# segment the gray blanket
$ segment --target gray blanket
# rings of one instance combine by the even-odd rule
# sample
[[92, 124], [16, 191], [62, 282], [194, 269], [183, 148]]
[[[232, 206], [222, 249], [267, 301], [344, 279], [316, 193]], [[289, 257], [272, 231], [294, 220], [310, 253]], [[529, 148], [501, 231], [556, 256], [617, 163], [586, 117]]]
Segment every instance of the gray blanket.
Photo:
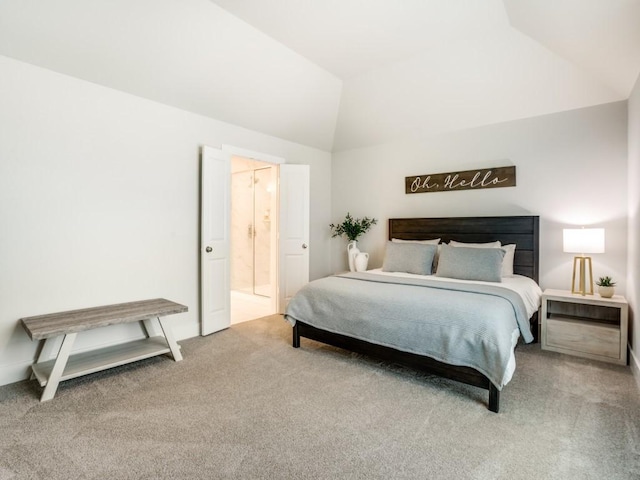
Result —
[[366, 273], [350, 273], [315, 280], [301, 289], [290, 302], [285, 313], [285, 318], [294, 325], [297, 320], [315, 327], [403, 351], [428, 356], [447, 364], [472, 367], [482, 373], [500, 390], [508, 380], [504, 378], [520, 332], [527, 343], [533, 340], [524, 303], [517, 293], [499, 286], [438, 281], [429, 279], [411, 279]]

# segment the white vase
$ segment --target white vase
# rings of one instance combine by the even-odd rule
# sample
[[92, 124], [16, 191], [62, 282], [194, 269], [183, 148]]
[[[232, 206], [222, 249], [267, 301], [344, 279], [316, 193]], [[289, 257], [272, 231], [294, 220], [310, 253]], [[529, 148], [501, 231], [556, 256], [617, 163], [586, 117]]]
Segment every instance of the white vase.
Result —
[[615, 288], [612, 286], [598, 286], [598, 292], [601, 297], [606, 298], [612, 298], [615, 293]]
[[369, 254], [365, 252], [359, 252], [355, 257], [355, 271], [358, 272], [362, 272], [366, 271], [368, 266]]
[[357, 242], [355, 240], [348, 242], [347, 249], [349, 269], [352, 272], [356, 271], [355, 270], [355, 259], [356, 255], [360, 253], [359, 249], [357, 247]]

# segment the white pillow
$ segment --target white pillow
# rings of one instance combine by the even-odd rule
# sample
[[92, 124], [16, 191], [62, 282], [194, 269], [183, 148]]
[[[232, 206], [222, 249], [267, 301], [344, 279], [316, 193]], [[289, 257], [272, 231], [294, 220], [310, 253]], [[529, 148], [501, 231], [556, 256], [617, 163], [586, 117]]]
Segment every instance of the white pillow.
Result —
[[489, 242], [485, 243], [469, 243], [459, 242], [451, 240], [448, 245], [456, 247], [482, 248], [498, 248], [502, 246], [500, 241]]
[[402, 243], [415, 243], [428, 244], [432, 244], [436, 245], [439, 244], [441, 239], [439, 238], [427, 240], [406, 240], [394, 238], [392, 238], [391, 242]]
[[516, 244], [511, 244], [507, 245], [503, 245], [502, 247], [505, 251], [505, 255], [503, 260], [502, 269], [502, 277], [512, 277], [514, 274], [514, 269], [513, 265], [515, 256]]

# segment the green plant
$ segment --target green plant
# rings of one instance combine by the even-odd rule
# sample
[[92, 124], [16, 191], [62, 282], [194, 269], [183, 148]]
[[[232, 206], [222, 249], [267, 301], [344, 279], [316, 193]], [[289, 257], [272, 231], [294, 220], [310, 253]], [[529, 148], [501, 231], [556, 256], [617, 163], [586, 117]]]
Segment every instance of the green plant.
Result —
[[337, 225], [333, 224], [329, 225], [332, 231], [332, 238], [338, 236], [346, 236], [351, 241], [357, 240], [360, 236], [368, 231], [371, 227], [377, 223], [377, 219], [373, 218], [365, 217], [361, 219], [358, 218], [354, 219], [348, 212], [344, 221]]
[[598, 281], [597, 280], [596, 285], [606, 287], [612, 287], [616, 285], [616, 282], [612, 281], [612, 278], [609, 276], [603, 276], [605, 277], [600, 277]]

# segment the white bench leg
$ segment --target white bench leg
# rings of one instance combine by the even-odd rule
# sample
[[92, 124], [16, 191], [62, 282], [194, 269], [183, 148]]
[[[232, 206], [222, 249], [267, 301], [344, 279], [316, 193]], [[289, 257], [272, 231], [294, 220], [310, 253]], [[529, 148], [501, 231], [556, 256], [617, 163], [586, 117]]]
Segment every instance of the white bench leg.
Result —
[[[49, 337], [44, 340], [41, 346], [40, 352], [37, 359], [36, 364], [43, 363], [54, 357], [61, 348], [61, 342], [64, 337], [61, 335], [54, 337]], [[47, 382], [43, 379], [39, 379], [35, 374], [32, 367], [32, 372], [29, 380], [38, 379], [40, 386], [44, 386]]]
[[151, 320], [147, 319], [145, 320], [140, 321], [143, 331], [148, 339], [152, 336], [153, 329], [153, 326], [151, 322]]
[[46, 361], [50, 359], [55, 355], [56, 346], [58, 351], [61, 345], [60, 336], [46, 338], [45, 339], [36, 363], [41, 363]]
[[56, 392], [66, 365], [74, 342], [77, 335], [76, 333], [65, 334], [62, 343], [50, 375], [48, 379], [41, 398], [41, 402], [52, 400]]
[[164, 335], [173, 357], [176, 362], [183, 359], [180, 348], [175, 339], [169, 326], [167, 319], [163, 317], [157, 317]]

